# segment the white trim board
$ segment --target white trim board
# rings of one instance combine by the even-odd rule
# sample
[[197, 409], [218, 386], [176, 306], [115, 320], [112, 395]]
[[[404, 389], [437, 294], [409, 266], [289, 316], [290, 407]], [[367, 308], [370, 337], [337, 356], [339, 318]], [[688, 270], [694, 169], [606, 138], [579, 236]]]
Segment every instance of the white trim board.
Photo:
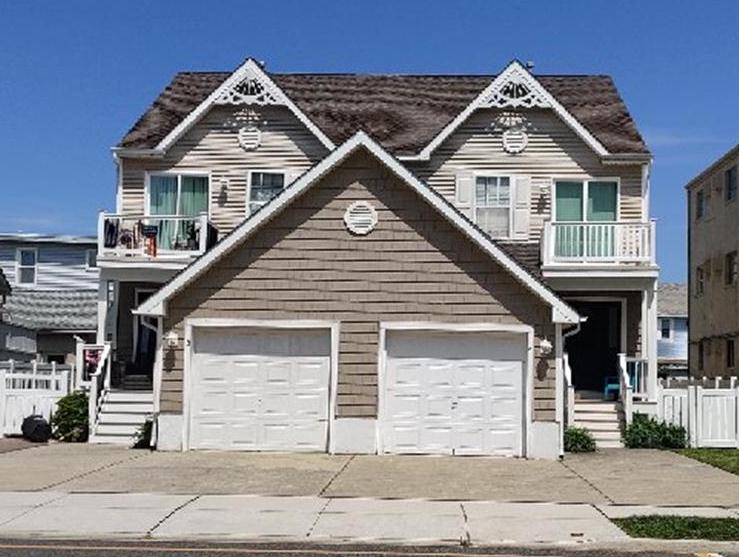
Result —
[[288, 97], [274, 82], [254, 59], [249, 58], [239, 67], [217, 88], [181, 122], [159, 142], [153, 150], [153, 154], [163, 154], [193, 126], [200, 120], [209, 109], [213, 107], [222, 95], [246, 80], [252, 78], [260, 82], [276, 99], [275, 104], [287, 107], [319, 140], [328, 150], [333, 150], [335, 145]]
[[429, 188], [364, 132], [358, 132], [279, 194], [268, 204], [236, 228], [232, 233], [225, 237], [212, 249], [196, 260], [135, 311], [139, 313], [153, 315], [166, 315], [166, 303], [171, 297], [204, 272], [214, 263], [238, 246], [248, 237], [339, 164], [360, 148], [364, 148], [438, 211], [453, 225], [463, 233], [494, 260], [503, 266], [522, 284], [552, 308], [552, 318], [553, 322], [572, 323], [580, 322], [577, 313], [552, 291], [541, 283], [496, 245], [494, 241], [484, 233], [440, 195]]
[[541, 84], [519, 61], [513, 60], [508, 65], [477, 97], [442, 130], [432, 140], [418, 155], [402, 157], [403, 160], [429, 160], [432, 153], [477, 109], [491, 107], [491, 98], [511, 80], [523, 82], [539, 100], [539, 106], [550, 108], [600, 157], [611, 155], [602, 144], [566, 109]]

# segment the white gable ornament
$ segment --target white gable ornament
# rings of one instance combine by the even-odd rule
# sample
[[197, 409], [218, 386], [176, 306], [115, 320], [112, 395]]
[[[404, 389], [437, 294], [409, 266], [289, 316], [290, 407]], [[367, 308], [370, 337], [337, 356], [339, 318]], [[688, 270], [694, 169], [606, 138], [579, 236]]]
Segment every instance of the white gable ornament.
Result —
[[551, 105], [539, 84], [532, 78], [530, 74], [518, 66], [513, 66], [507, 73], [504, 79], [497, 83], [483, 100], [480, 105], [495, 108], [550, 108]]
[[529, 138], [526, 129], [530, 124], [524, 115], [516, 112], [505, 112], [500, 114], [492, 124], [493, 131], [502, 131], [501, 137], [504, 150], [510, 154], [517, 154], [523, 152], [528, 145]]
[[354, 201], [347, 209], [344, 215], [344, 221], [348, 230], [354, 234], [359, 235], [367, 235], [374, 229], [378, 221], [378, 216], [374, 207], [368, 201]]
[[285, 103], [279, 91], [274, 88], [268, 81], [262, 78], [254, 72], [246, 69], [242, 79], [226, 89], [215, 99], [214, 103], [220, 105], [280, 105]]

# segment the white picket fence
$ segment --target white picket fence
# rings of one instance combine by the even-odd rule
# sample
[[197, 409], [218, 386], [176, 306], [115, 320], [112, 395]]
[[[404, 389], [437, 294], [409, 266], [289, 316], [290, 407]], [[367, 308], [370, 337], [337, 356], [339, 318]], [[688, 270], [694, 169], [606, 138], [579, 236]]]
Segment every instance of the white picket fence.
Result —
[[739, 448], [739, 389], [736, 376], [728, 379], [705, 379], [690, 382], [660, 381], [658, 385], [658, 417], [672, 424], [683, 426], [689, 434], [690, 447]]
[[36, 362], [20, 363], [10, 362], [0, 362], [0, 435], [20, 435], [23, 420], [30, 415], [40, 415], [49, 420], [56, 408], [57, 401], [70, 392], [70, 381], [73, 374], [73, 366], [52, 364], [45, 364]]

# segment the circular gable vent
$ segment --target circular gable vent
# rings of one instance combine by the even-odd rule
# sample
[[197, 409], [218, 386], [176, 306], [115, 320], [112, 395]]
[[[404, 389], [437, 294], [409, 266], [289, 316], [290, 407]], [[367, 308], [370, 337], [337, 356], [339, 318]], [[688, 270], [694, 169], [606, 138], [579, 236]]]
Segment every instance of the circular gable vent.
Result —
[[524, 130], [512, 128], [505, 131], [502, 136], [503, 146], [506, 152], [513, 154], [521, 153], [526, 149], [528, 142], [528, 136]]
[[348, 207], [344, 215], [344, 221], [349, 231], [358, 235], [366, 235], [374, 229], [378, 221], [378, 216], [376, 211], [372, 205], [365, 201], [356, 201]]
[[238, 132], [238, 139], [239, 143], [243, 149], [249, 151], [257, 149], [260, 144], [261, 138], [261, 131], [254, 125], [241, 127]]

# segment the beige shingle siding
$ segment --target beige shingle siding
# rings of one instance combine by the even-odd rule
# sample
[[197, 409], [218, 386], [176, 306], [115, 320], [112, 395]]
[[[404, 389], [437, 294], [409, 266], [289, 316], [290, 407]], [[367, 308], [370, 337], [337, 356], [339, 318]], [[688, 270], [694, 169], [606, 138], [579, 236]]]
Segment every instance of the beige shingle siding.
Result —
[[459, 171], [466, 170], [516, 175], [527, 175], [531, 177], [530, 215], [529, 222], [530, 240], [534, 241], [540, 238], [544, 222], [551, 218], [552, 181], [556, 178], [616, 177], [620, 179], [620, 218], [629, 221], [642, 221], [641, 165], [620, 165], [604, 166], [590, 147], [550, 110], [528, 110], [525, 115], [530, 124], [528, 146], [522, 153], [512, 156], [503, 149], [501, 131], [491, 131], [491, 125], [499, 114], [499, 110], [483, 109], [475, 112], [434, 153], [429, 162], [408, 164], [416, 174], [450, 201], [454, 201], [456, 176]]
[[[211, 197], [212, 219], [221, 234], [227, 233], [245, 217], [246, 204], [247, 175], [249, 171], [264, 170], [285, 170], [298, 174], [302, 173], [326, 156], [327, 151], [313, 135], [285, 107], [259, 107], [261, 135], [261, 145], [254, 151], [246, 151], [239, 145], [237, 134], [241, 124], [236, 123], [235, 114], [240, 109], [231, 107], [215, 107], [173, 146], [163, 159], [122, 159], [122, 207], [124, 213], [143, 213], [145, 208], [145, 171], [194, 171], [211, 173]], [[227, 184], [223, 190], [224, 180]]]
[[[367, 156], [355, 154], [169, 302], [165, 330], [175, 329], [183, 336], [185, 319], [192, 317], [227, 317], [257, 319], [322, 319], [340, 322], [339, 370], [337, 399], [339, 416], [375, 416], [377, 400], [377, 362], [379, 322], [386, 321], [486, 322], [534, 325], [537, 338], [553, 339], [554, 329], [550, 321], [551, 309], [516, 281], [403, 184]], [[181, 412], [182, 351], [165, 353], [162, 392], [162, 412]], [[535, 419], [554, 419], [554, 362], [542, 359], [535, 364]], [[376, 207], [379, 217], [377, 228], [366, 237], [352, 236], [341, 222], [346, 207], [356, 199], [366, 199]]]

